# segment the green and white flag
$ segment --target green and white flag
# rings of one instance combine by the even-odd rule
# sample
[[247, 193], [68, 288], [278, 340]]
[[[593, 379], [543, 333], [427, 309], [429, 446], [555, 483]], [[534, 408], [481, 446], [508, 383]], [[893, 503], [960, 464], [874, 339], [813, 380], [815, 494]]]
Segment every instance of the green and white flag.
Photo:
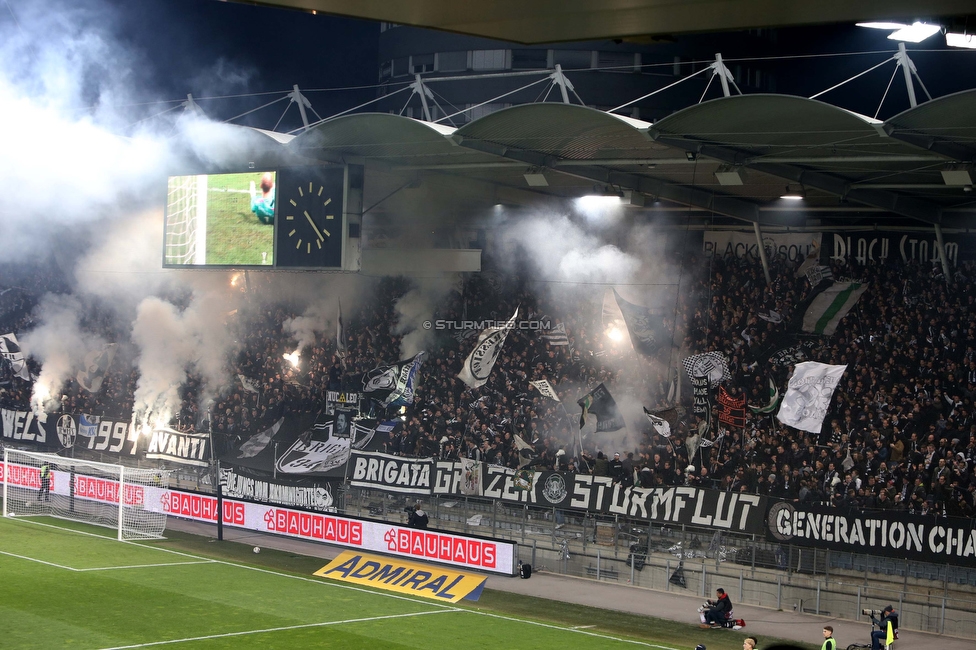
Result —
[[802, 323], [802, 331], [810, 333], [832, 336], [840, 322], [854, 306], [868, 287], [857, 282], [836, 282], [814, 298], [804, 315]]

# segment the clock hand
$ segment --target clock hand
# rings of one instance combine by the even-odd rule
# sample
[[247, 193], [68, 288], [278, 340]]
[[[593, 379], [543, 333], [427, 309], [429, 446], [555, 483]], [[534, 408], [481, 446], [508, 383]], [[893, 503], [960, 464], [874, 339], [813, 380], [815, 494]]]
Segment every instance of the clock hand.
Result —
[[307, 211], [304, 211], [304, 215], [314, 230], [319, 240], [325, 240], [322, 234]]

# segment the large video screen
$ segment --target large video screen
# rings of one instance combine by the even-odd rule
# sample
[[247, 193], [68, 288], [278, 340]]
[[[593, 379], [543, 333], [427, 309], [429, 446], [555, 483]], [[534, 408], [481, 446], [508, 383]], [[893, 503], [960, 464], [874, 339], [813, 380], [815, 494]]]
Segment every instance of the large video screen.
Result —
[[274, 265], [274, 232], [277, 209], [277, 173], [273, 171], [251, 171], [241, 173], [176, 176], [169, 177], [164, 232], [163, 267], [184, 267], [189, 266], [270, 267]]

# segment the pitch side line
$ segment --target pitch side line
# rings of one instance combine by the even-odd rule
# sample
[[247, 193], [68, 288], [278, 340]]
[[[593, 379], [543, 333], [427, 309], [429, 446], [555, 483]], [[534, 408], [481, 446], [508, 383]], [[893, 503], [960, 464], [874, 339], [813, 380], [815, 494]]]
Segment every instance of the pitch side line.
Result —
[[201, 560], [199, 561], [178, 562], [166, 563], [157, 563], [134, 565], [118, 566], [96, 567], [92, 568], [72, 569], [79, 572], [98, 571], [106, 571], [120, 569], [137, 569], [155, 567], [178, 566], [217, 563], [213, 560]]
[[591, 632], [575, 627], [566, 627], [558, 625], [546, 623], [475, 610], [464, 610], [476, 614], [488, 617], [527, 624], [557, 630], [574, 633], [636, 645], [664, 650], [677, 650], [676, 648], [649, 643], [636, 640], [632, 640], [595, 632]]
[[[484, 612], [473, 609], [453, 607], [435, 602], [415, 599], [395, 594], [370, 590], [321, 579], [313, 579], [302, 576], [282, 573], [266, 569], [220, 560], [209, 560], [210, 563], [220, 564], [282, 577], [304, 581], [329, 587], [344, 589], [420, 604], [443, 608], [442, 611], [462, 612], [486, 616], [559, 630], [662, 650], [678, 650], [671, 647], [647, 643], [588, 631]], [[170, 549], [156, 547], [124, 539], [123, 542], [143, 548], [155, 550], [200, 560], [208, 560], [208, 558]], [[116, 541], [114, 538], [33, 521], [25, 522], [71, 532]], [[155, 643], [123, 647], [128, 648], [144, 647]], [[330, 624], [310, 624], [305, 627]], [[176, 643], [173, 641], [160, 643]]]
[[78, 571], [78, 569], [49, 562], [38, 559], [20, 555], [3, 551], [0, 551], [0, 554], [24, 560], [43, 564], [65, 570], [74, 571]]
[[122, 650], [188, 642], [251, 635], [311, 628], [385, 620], [464, 611], [456, 608], [394, 615], [389, 615], [316, 623], [304, 624], [238, 632], [234, 632], [178, 639], [105, 648], [101, 650]]

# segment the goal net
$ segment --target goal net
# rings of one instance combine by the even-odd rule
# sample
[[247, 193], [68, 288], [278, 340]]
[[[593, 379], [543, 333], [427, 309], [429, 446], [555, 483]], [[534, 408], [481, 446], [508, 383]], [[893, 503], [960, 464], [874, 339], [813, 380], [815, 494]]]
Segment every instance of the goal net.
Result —
[[3, 516], [44, 515], [115, 528], [119, 540], [160, 539], [165, 531], [166, 517], [162, 504], [169, 477], [165, 470], [135, 468], [62, 457], [57, 455], [4, 449]]
[[165, 265], [202, 265], [206, 263], [208, 177], [204, 175], [169, 177], [164, 249]]

